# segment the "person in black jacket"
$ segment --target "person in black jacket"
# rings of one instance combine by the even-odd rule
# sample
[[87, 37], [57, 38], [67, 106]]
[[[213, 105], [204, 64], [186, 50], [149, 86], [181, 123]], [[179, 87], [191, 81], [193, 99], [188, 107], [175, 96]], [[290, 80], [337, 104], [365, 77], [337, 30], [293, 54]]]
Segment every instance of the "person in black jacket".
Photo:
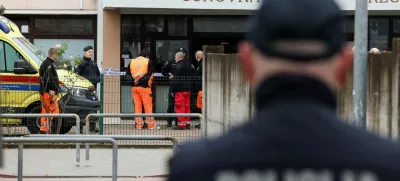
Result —
[[[199, 101], [197, 100], [199, 92], [202, 91], [202, 76], [203, 71], [202, 67], [203, 59], [204, 56], [202, 51], [197, 51], [195, 55], [196, 62], [195, 63], [194, 68], [195, 66], [194, 77], [194, 87], [192, 96], [193, 98], [193, 104], [191, 105], [194, 105], [192, 109], [192, 112], [199, 113], [201, 113], [201, 110], [198, 109], [196, 103]], [[194, 127], [199, 128], [200, 128], [200, 124], [199, 124]]]
[[[190, 62], [184, 59], [185, 55], [181, 52], [177, 52], [175, 57], [176, 63], [175, 73], [172, 77], [172, 83], [171, 87], [172, 95], [175, 101], [175, 107], [176, 113], [190, 113], [190, 97], [191, 83], [192, 83], [190, 79], [193, 74], [193, 67]], [[190, 117], [178, 117], [178, 126], [173, 129], [178, 130], [190, 129]]]
[[[56, 48], [50, 48], [48, 52], [48, 57], [42, 63], [39, 70], [40, 82], [40, 87], [39, 94], [41, 102], [42, 110], [42, 114], [58, 114], [60, 110], [58, 105], [57, 98], [60, 89], [58, 76], [57, 71], [55, 64], [56, 60], [58, 59], [57, 50]], [[45, 134], [50, 133], [50, 126], [51, 125], [47, 124], [54, 119], [51, 117], [48, 123], [47, 118], [42, 117], [40, 123], [41, 127], [40, 128], [40, 133]]]
[[[169, 60], [162, 68], [161, 71], [163, 76], [166, 76], [170, 78], [168, 79], [172, 79], [172, 78], [175, 73], [176, 61], [174, 56], [174, 59]], [[171, 82], [173, 81], [170, 81], [169, 91], [168, 100], [168, 104], [167, 113], [175, 113], [175, 103], [171, 86]], [[176, 119], [172, 118], [168, 118], [167, 121], [167, 127], [172, 127], [172, 122]], [[180, 48], [176, 53], [181, 52], [185, 55], [186, 55], [185, 50], [186, 49]], [[177, 126], [177, 121], [175, 121], [175, 125]]]
[[[84, 52], [83, 61], [74, 71], [74, 72], [90, 81], [93, 85], [95, 89], [97, 89], [97, 85], [100, 81], [100, 72], [98, 67], [96, 63], [92, 60], [93, 54], [93, 47], [91, 46], [86, 46], [83, 50]], [[98, 121], [98, 118], [94, 118], [90, 120], [90, 123], [89, 127], [90, 131], [95, 133], [99, 132], [99, 130], [96, 126], [96, 122]]]
[[83, 49], [84, 53], [83, 61], [74, 71], [74, 72], [90, 81], [94, 86], [96, 89], [97, 87], [97, 85], [100, 81], [100, 72], [98, 67], [96, 63], [92, 60], [93, 54], [93, 47], [91, 46], [87, 46]]
[[350, 46], [346, 44], [343, 29], [344, 15], [335, 0], [263, 0], [253, 19], [247, 40], [240, 43], [239, 51], [242, 67], [251, 85], [255, 90], [256, 111], [251, 121], [234, 128], [220, 137], [179, 146], [179, 152], [170, 160], [169, 181], [213, 181], [263, 180], [276, 181], [299, 181], [304, 180], [323, 181], [391, 181], [400, 180], [400, 145], [388, 139], [381, 138], [376, 135], [342, 121], [337, 114], [335, 91], [345, 83], [347, 73], [352, 64], [353, 54]]

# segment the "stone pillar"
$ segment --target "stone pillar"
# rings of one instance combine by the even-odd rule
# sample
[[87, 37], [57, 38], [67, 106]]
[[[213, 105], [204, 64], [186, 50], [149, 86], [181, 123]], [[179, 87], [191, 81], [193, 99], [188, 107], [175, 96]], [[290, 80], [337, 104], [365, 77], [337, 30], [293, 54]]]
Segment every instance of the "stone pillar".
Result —
[[[103, 22], [102, 33], [103, 41], [102, 56], [103, 54], [102, 63], [102, 68], [107, 68], [120, 69], [120, 39], [121, 15], [119, 10], [103, 10]], [[120, 113], [120, 75], [106, 75], [104, 78], [104, 102], [103, 100], [104, 108], [104, 113]], [[118, 124], [120, 120], [119, 118], [111, 118], [107, 119], [104, 119], [105, 124]]]

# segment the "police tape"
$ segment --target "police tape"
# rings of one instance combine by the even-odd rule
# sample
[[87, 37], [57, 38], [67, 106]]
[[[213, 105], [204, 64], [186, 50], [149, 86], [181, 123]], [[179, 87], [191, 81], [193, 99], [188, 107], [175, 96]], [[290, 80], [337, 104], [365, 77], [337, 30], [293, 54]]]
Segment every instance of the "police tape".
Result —
[[[101, 74], [106, 75], [118, 75], [122, 76], [126, 75], [126, 72], [122, 72], [118, 69], [106, 68], [101, 69]], [[160, 73], [154, 73], [154, 76], [164, 76]]]

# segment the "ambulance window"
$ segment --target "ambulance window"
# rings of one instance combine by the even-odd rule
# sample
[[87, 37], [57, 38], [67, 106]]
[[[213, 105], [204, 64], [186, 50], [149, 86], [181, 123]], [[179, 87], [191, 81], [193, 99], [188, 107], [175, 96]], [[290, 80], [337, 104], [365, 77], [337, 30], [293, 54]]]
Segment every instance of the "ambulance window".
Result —
[[6, 65], [7, 69], [5, 69], [9, 72], [13, 72], [14, 68], [14, 62], [19, 59], [21, 59], [21, 55], [10, 45], [8, 43], [4, 43], [5, 51]]
[[2, 41], [0, 41], [0, 71], [4, 71], [6, 70], [5, 67], [5, 55], [4, 42]]

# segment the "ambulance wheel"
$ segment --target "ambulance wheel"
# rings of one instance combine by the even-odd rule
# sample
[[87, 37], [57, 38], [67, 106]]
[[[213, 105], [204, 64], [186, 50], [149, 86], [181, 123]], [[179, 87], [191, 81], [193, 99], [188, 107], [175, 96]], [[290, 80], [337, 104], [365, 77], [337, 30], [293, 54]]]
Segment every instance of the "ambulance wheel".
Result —
[[[40, 129], [37, 125], [36, 120], [37, 122], [37, 118], [26, 118], [26, 122], [25, 126], [26, 126], [30, 134], [39, 134], [40, 130]], [[31, 113], [36, 114], [41, 113], [41, 108], [40, 103], [37, 105], [35, 105], [31, 107], [28, 111], [28, 113]]]

